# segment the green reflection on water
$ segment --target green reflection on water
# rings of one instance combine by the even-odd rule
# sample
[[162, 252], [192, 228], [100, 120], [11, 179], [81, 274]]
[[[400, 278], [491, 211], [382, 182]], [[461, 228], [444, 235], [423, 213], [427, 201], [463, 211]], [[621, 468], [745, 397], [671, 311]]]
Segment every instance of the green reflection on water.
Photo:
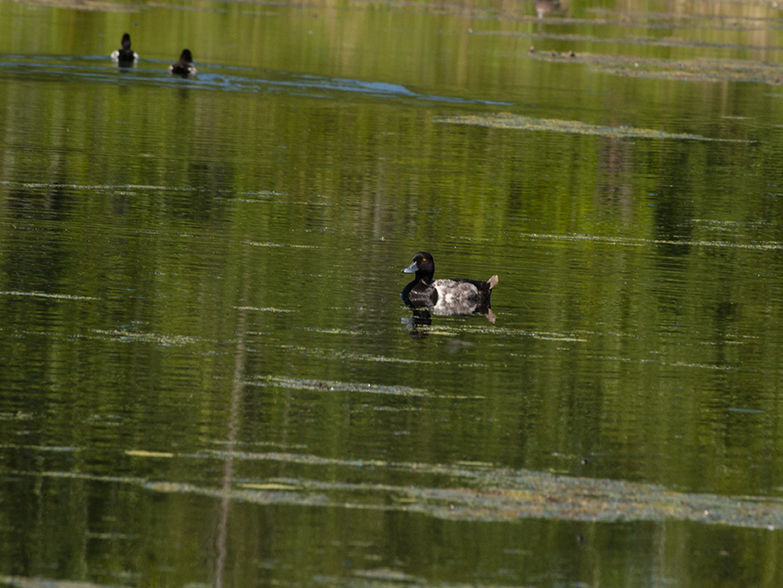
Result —
[[[0, 4], [0, 485], [0, 584], [35, 585], [46, 578], [114, 585], [381, 583], [508, 585], [778, 585], [780, 472], [781, 248], [780, 94], [775, 93], [776, 14], [761, 6], [707, 4], [687, 14], [562, 5], [559, 15], [537, 20], [533, 6], [325, 3], [302, 6], [229, 4], [47, 6], [5, 2]], [[494, 325], [479, 317], [433, 317], [430, 324], [415, 324], [398, 296], [407, 279], [399, 271], [420, 248], [438, 257], [438, 277], [502, 277], [493, 297]], [[120, 72], [106, 57], [127, 29], [143, 59], [133, 70]], [[201, 72], [196, 80], [171, 79], [165, 68], [188, 45]], [[446, 124], [442, 121], [487, 121], [499, 113], [504, 120], [548, 122], [522, 128]]]

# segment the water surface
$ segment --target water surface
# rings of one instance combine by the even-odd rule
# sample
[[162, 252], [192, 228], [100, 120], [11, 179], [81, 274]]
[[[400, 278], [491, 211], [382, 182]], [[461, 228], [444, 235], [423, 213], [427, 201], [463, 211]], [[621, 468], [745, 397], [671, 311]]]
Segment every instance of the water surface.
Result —
[[[393, 585], [574, 586], [777, 586], [783, 514], [780, 389], [783, 360], [783, 192], [779, 24], [777, 7], [714, 2], [676, 13], [654, 4], [561, 5], [539, 19], [533, 3], [120, 3], [52, 4], [0, 2], [0, 583], [11, 586]], [[399, 272], [419, 249], [433, 253], [439, 277], [501, 278], [492, 299], [495, 324], [480, 316], [434, 317], [418, 324], [398, 296], [409, 277]], [[121, 70], [107, 57], [128, 30], [143, 61]], [[200, 75], [192, 79], [171, 78], [166, 69], [185, 46], [192, 48]]]

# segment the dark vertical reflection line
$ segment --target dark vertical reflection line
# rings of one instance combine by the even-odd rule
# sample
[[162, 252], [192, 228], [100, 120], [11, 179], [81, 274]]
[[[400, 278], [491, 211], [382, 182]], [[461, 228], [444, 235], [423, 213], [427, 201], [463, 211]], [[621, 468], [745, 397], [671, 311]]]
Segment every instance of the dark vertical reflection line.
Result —
[[223, 498], [220, 503], [218, 528], [215, 584], [216, 588], [222, 588], [227, 552], [227, 530], [230, 505], [230, 491], [232, 486], [233, 470], [233, 451], [237, 434], [242, 386], [242, 376], [244, 372], [245, 358], [245, 345], [247, 308], [247, 300], [250, 280], [247, 271], [249, 264], [245, 263], [246, 273], [244, 277], [244, 287], [240, 306], [244, 309], [240, 311], [237, 329], [237, 342], [228, 427], [227, 457], [224, 466], [223, 489]]

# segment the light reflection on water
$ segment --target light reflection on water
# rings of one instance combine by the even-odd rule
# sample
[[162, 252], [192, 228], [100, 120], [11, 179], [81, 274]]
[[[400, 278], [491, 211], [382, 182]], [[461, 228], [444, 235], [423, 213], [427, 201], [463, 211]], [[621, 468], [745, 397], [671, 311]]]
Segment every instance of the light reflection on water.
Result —
[[[778, 209], [779, 97], [747, 82], [701, 83], [699, 79], [742, 71], [771, 85], [771, 68], [699, 61], [695, 49], [729, 44], [697, 42], [707, 24], [675, 26], [696, 38], [669, 57], [652, 41], [623, 42], [651, 54], [598, 55], [613, 44], [568, 35], [605, 25], [545, 18], [563, 46], [542, 52], [543, 34], [521, 28], [506, 36], [478, 29], [496, 21], [492, 6], [479, 7], [468, 33], [463, 14], [433, 14], [398, 6], [374, 10], [327, 8], [323, 14], [271, 6], [288, 24], [260, 36], [199, 11], [214, 40], [196, 50], [197, 79], [170, 78], [165, 59], [146, 59], [128, 72], [83, 51], [8, 51], [0, 59], [0, 314], [0, 500], [3, 504], [0, 584], [17, 585], [86, 581], [99, 585], [384, 583], [510, 585], [715, 584], [707, 571], [719, 567], [739, 585], [759, 585], [752, 569], [770, 569], [781, 524], [777, 395], [781, 346], [779, 262], [783, 217]], [[421, 248], [438, 257], [437, 277], [501, 278], [492, 298], [494, 325], [481, 316], [434, 317], [414, 329], [399, 294], [407, 280], [398, 270]], [[231, 61], [226, 46], [260, 38], [289, 50], [300, 27], [311, 30], [319, 51], [265, 51]], [[71, 31], [54, 9], [43, 9], [25, 26]], [[354, 32], [352, 49], [322, 34], [331, 26]], [[538, 26], [530, 15], [498, 17], [502, 26]], [[601, 41], [627, 39], [627, 28], [598, 31]], [[148, 45], [143, 55], [168, 55], [172, 48]], [[643, 76], [621, 69], [638, 57]], [[161, 8], [193, 23], [187, 10]], [[578, 19], [580, 8], [561, 8]]]

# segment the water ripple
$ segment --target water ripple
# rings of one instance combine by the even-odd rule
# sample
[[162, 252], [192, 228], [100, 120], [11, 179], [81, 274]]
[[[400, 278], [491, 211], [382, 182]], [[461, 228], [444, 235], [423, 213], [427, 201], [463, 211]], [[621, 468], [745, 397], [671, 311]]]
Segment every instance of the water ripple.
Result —
[[186, 86], [191, 88], [240, 92], [280, 92], [318, 97], [332, 98], [334, 94], [352, 93], [371, 97], [429, 103], [434, 102], [460, 104], [502, 105], [509, 106], [513, 103], [451, 96], [445, 96], [417, 93], [402, 85], [380, 81], [371, 81], [298, 74], [234, 67], [199, 64], [200, 73], [194, 78], [182, 79], [167, 72], [168, 62], [144, 59], [137, 68], [120, 70], [106, 59], [106, 65], [92, 65], [97, 59], [93, 56], [64, 56], [56, 58], [41, 56], [0, 56], [0, 77], [26, 77], [33, 76], [49, 79], [66, 78], [70, 81], [78, 80], [84, 83], [156, 85], [173, 88]]

